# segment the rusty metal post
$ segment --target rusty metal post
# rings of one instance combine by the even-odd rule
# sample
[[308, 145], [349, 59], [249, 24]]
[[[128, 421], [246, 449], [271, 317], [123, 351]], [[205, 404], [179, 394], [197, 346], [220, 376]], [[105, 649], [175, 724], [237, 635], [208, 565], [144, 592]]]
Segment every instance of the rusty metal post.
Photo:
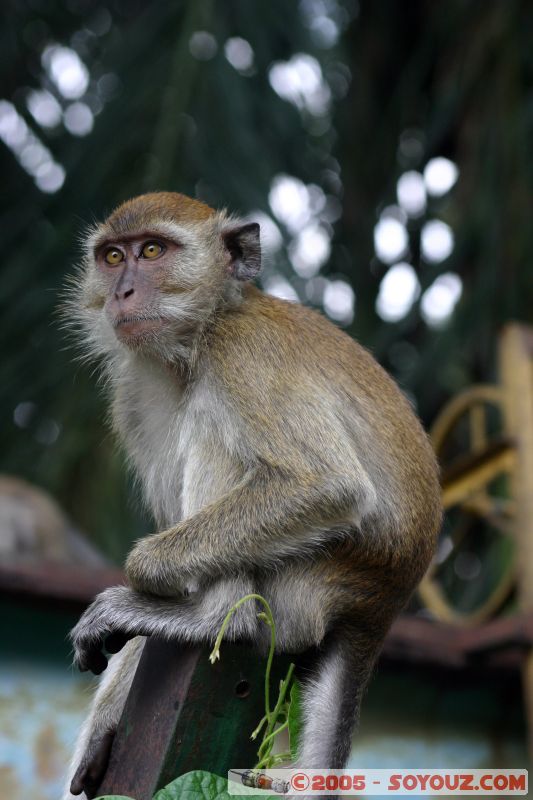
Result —
[[[210, 648], [180, 645], [150, 637], [146, 643], [114, 741], [106, 774], [96, 795], [108, 794], [125, 795], [138, 800], [151, 800], [155, 792], [179, 775], [199, 768], [225, 777], [229, 768], [251, 766], [255, 763], [258, 744], [250, 741], [250, 735], [264, 714], [264, 662], [250, 646], [244, 644], [224, 643], [221, 649], [221, 660], [212, 666], [208, 659]], [[279, 656], [275, 661], [271, 683], [274, 690], [286, 672], [290, 660]]]
[[[501, 378], [505, 395], [505, 406], [508, 431], [515, 441], [517, 457], [516, 467], [512, 474], [513, 494], [516, 504], [517, 575], [520, 606], [523, 612], [533, 612], [533, 329], [514, 323], [506, 326], [501, 337], [500, 348], [500, 362]], [[523, 674], [524, 690], [529, 736], [529, 754], [533, 762], [533, 650], [529, 650], [524, 662]]]

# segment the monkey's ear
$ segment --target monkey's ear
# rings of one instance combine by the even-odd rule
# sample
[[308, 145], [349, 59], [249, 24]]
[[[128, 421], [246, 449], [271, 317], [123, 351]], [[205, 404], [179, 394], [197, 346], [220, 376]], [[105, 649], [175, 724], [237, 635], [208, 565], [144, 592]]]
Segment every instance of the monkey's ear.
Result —
[[225, 246], [230, 255], [230, 260], [228, 271], [231, 276], [241, 281], [251, 280], [260, 272], [261, 264], [260, 225], [255, 222], [238, 225], [225, 230], [222, 235]]

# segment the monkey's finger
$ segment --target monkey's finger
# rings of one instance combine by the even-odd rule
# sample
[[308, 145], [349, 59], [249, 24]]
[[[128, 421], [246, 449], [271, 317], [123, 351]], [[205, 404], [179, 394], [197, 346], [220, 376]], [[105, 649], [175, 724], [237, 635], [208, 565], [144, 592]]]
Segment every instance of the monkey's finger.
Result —
[[86, 798], [91, 798], [95, 796], [95, 791], [97, 787], [92, 780], [88, 773], [88, 769], [85, 767], [79, 767], [70, 784], [70, 793], [73, 795], [79, 795], [85, 792]]
[[83, 784], [84, 779], [85, 769], [80, 766], [77, 770], [71, 782], [70, 787], [70, 791], [72, 795], [80, 795], [84, 791]]
[[96, 675], [100, 674], [107, 668], [108, 660], [98, 647], [92, 647], [79, 655], [77, 661], [80, 672], [90, 671]]
[[93, 798], [105, 774], [109, 760], [112, 745], [115, 735], [115, 731], [109, 731], [101, 738], [96, 747], [90, 749], [90, 757], [85, 756], [73, 777], [70, 788], [71, 794], [78, 795], [84, 792], [88, 798]]
[[104, 654], [100, 651], [94, 651], [91, 655], [89, 664], [89, 668], [95, 675], [99, 675], [106, 669], [108, 664], [108, 660]]
[[79, 795], [86, 790], [88, 767], [84, 759], [77, 769], [71, 781], [70, 788], [71, 795]]
[[114, 654], [120, 651], [124, 646], [124, 645], [133, 637], [123, 632], [118, 631], [111, 634], [105, 639], [104, 646], [106, 651], [111, 654]]

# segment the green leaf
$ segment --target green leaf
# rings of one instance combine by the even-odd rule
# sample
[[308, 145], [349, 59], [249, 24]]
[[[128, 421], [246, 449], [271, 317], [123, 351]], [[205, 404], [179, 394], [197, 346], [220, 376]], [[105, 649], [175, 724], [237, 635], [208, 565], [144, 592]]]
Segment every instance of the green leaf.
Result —
[[202, 770], [197, 770], [186, 773], [180, 776], [165, 787], [158, 791], [155, 795], [153, 800], [189, 800], [231, 800], [227, 790], [227, 779]]
[[103, 796], [100, 796], [94, 799], [97, 800], [132, 800], [134, 799], [128, 796], [118, 795], [107, 795]]
[[291, 760], [295, 760], [297, 756], [297, 749], [300, 738], [302, 725], [301, 704], [300, 700], [301, 690], [300, 683], [295, 676], [290, 692], [290, 703], [288, 715], [289, 746], [290, 748]]

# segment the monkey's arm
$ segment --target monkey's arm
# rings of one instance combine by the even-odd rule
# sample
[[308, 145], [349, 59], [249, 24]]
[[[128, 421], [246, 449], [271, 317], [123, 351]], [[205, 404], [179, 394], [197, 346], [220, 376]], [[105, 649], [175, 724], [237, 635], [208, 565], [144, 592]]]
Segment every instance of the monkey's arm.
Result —
[[335, 526], [341, 531], [353, 525], [355, 516], [369, 501], [369, 488], [364, 482], [333, 473], [309, 473], [296, 475], [278, 467], [262, 464], [251, 472], [230, 492], [169, 530], [145, 538], [137, 543], [127, 559], [126, 570], [130, 584], [137, 590], [162, 595], [175, 596], [183, 592], [191, 582], [248, 569], [252, 566], [273, 566], [285, 557], [320, 548]]

